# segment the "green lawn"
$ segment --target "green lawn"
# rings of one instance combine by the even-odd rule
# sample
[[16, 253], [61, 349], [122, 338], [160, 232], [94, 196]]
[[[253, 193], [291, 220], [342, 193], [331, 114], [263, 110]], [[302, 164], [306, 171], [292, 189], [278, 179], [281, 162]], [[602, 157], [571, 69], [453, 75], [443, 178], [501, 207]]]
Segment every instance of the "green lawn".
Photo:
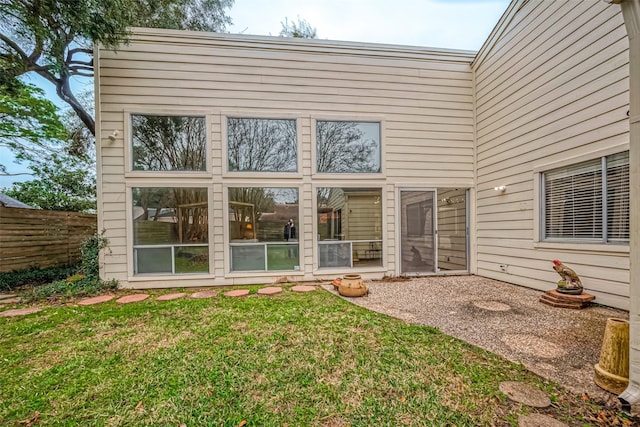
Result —
[[273, 297], [228, 298], [221, 295], [212, 299], [185, 299], [165, 302], [149, 301], [121, 306], [112, 301], [98, 306], [49, 306], [42, 312], [24, 317], [0, 318], [0, 425], [24, 425], [34, 419], [38, 425], [111, 425], [198, 426], [204, 425], [261, 426], [432, 425], [436, 426], [517, 425], [517, 416], [535, 410], [511, 402], [497, 389], [500, 381], [522, 380], [548, 392], [555, 404], [544, 411], [573, 425], [588, 425], [581, 417], [595, 417], [600, 408], [534, 375], [521, 367], [427, 327], [413, 325], [360, 308], [321, 290], [304, 294], [288, 291]]

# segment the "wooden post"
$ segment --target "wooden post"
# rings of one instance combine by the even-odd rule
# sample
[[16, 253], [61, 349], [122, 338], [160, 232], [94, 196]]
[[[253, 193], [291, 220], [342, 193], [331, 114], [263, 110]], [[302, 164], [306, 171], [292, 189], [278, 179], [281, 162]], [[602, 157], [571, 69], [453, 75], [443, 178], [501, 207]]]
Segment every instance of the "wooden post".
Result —
[[595, 365], [595, 380], [596, 384], [608, 391], [617, 394], [622, 393], [628, 385], [629, 379], [629, 322], [622, 319], [611, 318], [607, 320], [603, 341], [599, 363]]

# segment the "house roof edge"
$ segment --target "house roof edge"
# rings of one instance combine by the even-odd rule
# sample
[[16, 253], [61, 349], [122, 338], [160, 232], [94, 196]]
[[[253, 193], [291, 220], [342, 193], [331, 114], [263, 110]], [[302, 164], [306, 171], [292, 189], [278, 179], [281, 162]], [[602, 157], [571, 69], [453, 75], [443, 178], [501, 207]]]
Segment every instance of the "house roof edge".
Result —
[[265, 48], [288, 50], [326, 52], [337, 54], [357, 54], [377, 56], [413, 57], [417, 58], [470, 63], [476, 56], [477, 51], [389, 44], [317, 39], [310, 39], [269, 36], [205, 32], [181, 30], [172, 30], [135, 27], [130, 28], [131, 34], [130, 39], [134, 41], [148, 42], [157, 41], [161, 38], [167, 43], [167, 36], [171, 37], [170, 43], [183, 43], [187, 38], [193, 42], [212, 45], [220, 44], [233, 45], [237, 47], [250, 47], [258, 44]]
[[507, 8], [477, 53], [471, 64], [472, 69], [477, 69], [483, 62], [491, 51], [496, 42], [501, 36], [509, 25], [517, 13], [529, 0], [512, 0]]

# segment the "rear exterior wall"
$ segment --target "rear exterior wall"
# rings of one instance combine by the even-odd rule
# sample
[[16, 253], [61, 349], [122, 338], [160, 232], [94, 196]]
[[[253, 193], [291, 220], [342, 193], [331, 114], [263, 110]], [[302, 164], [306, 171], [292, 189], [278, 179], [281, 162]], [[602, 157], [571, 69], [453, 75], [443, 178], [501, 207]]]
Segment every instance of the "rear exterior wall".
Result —
[[[472, 53], [466, 52], [356, 43], [159, 30], [135, 29], [129, 44], [121, 46], [117, 52], [101, 48], [96, 51], [98, 144], [99, 228], [106, 230], [110, 251], [104, 257], [103, 278], [120, 280], [121, 286], [137, 288], [265, 282], [267, 274], [229, 275], [225, 187], [230, 186], [292, 186], [299, 188], [300, 206], [299, 226], [301, 271], [289, 275], [303, 281], [326, 276], [317, 270], [315, 188], [321, 186], [382, 188], [384, 266], [362, 272], [371, 276], [394, 275], [398, 273], [396, 201], [399, 187], [442, 188], [474, 188]], [[210, 274], [159, 278], [132, 276], [131, 187], [150, 186], [201, 186], [209, 189]], [[206, 174], [172, 174], [132, 173], [128, 154], [131, 146], [128, 116], [131, 112], [157, 114], [199, 114], [208, 117], [209, 169]], [[225, 117], [231, 115], [265, 118], [295, 118], [298, 124], [299, 168], [296, 176], [272, 174], [268, 176], [233, 174], [225, 173]], [[382, 173], [372, 177], [317, 176], [314, 172], [314, 121], [319, 119], [380, 121], [382, 137]]]
[[[605, 2], [593, 0], [574, 2], [514, 1], [473, 64], [475, 79], [477, 150], [477, 274], [541, 290], [552, 289], [559, 278], [552, 269], [551, 259], [559, 259], [573, 268], [581, 276], [586, 292], [596, 295], [598, 303], [628, 309], [629, 281], [629, 245], [603, 244], [550, 243], [540, 240], [540, 221], [541, 209], [539, 174], [545, 170], [627, 150], [629, 141], [629, 120], [628, 40], [619, 8], [609, 7]], [[502, 185], [508, 186], [504, 194], [493, 189]]]

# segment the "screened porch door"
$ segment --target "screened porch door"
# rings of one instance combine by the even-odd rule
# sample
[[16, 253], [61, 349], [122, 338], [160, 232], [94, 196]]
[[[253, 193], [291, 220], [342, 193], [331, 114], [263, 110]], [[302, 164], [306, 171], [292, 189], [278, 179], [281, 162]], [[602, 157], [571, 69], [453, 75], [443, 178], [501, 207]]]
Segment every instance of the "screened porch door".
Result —
[[433, 273], [436, 271], [436, 250], [435, 191], [400, 189], [400, 239], [401, 275], [413, 275]]

